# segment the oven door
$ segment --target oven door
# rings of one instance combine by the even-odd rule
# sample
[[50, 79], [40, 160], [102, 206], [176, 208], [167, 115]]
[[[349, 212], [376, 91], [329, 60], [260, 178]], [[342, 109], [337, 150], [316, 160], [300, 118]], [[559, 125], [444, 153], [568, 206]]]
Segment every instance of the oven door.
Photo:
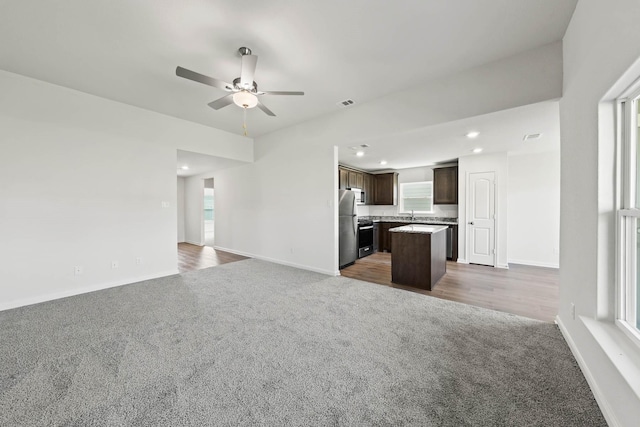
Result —
[[374, 234], [373, 229], [373, 225], [367, 225], [363, 226], [358, 226], [358, 252], [359, 258], [369, 255], [373, 253], [373, 238]]

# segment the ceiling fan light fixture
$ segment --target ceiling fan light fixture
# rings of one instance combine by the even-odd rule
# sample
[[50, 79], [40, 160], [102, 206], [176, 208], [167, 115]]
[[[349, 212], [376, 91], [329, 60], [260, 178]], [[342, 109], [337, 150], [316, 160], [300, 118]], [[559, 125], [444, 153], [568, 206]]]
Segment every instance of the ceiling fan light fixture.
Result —
[[258, 102], [257, 97], [249, 92], [245, 91], [240, 91], [233, 94], [233, 100], [235, 104], [243, 108], [252, 108], [256, 106]]

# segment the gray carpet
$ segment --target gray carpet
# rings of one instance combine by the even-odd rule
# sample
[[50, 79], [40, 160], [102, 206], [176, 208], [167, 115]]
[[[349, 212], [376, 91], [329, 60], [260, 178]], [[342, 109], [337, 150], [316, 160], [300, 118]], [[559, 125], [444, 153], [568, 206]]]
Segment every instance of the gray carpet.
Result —
[[332, 277], [251, 259], [203, 270], [16, 309], [0, 312], [0, 426], [223, 426], [227, 425], [304, 426], [346, 425], [489, 426], [602, 426], [606, 424], [580, 370], [555, 325], [340, 277]]

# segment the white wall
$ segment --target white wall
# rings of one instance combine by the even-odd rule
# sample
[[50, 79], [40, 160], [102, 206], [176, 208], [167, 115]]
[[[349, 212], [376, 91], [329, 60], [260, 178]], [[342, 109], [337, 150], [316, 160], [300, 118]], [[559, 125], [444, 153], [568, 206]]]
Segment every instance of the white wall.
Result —
[[495, 190], [496, 216], [495, 226], [496, 234], [495, 242], [496, 260], [496, 267], [508, 268], [507, 258], [508, 254], [508, 241], [507, 237], [508, 223], [508, 162], [506, 153], [498, 153], [496, 154], [474, 155], [459, 158], [459, 191], [458, 200], [459, 216], [458, 239], [459, 257], [458, 262], [468, 263], [468, 255], [467, 244], [468, 240], [466, 223], [467, 219], [468, 194], [467, 189], [469, 185], [469, 174], [477, 172], [495, 172], [496, 192]]
[[547, 152], [512, 155], [508, 157], [508, 263], [514, 263], [557, 268], [559, 264], [559, 232], [560, 210], [560, 151], [548, 151]]
[[[580, 0], [563, 40], [564, 60], [563, 97], [560, 104], [561, 134], [561, 186], [560, 269], [561, 289], [558, 322], [581, 366], [610, 425], [636, 426], [640, 417], [640, 349], [630, 344], [613, 323], [615, 316], [615, 177], [615, 119], [611, 101], [640, 75], [640, 65], [637, 61], [640, 56], [640, 3], [636, 0]], [[576, 318], [571, 315], [571, 303], [575, 305]]]
[[177, 238], [178, 243], [185, 242], [185, 203], [184, 205], [185, 197], [185, 181], [183, 177], [177, 177]]
[[204, 245], [204, 194], [204, 178], [197, 176], [185, 177], [185, 242], [198, 245]]
[[256, 160], [254, 164], [221, 171], [216, 174], [216, 212], [215, 231], [217, 248], [334, 275], [337, 270], [334, 260], [337, 233], [335, 228], [337, 191], [337, 164], [336, 151], [332, 145], [313, 146], [306, 143], [304, 150], [300, 150], [300, 140], [281, 141], [274, 137], [263, 137], [256, 144]]
[[[252, 142], [242, 137], [6, 72], [0, 71], [0, 234], [2, 241], [0, 248], [0, 309], [18, 306], [177, 272], [176, 235], [177, 211], [176, 148], [233, 158], [244, 161], [252, 159]], [[74, 275], [74, 266], [83, 266], [83, 275]], [[111, 261], [118, 261], [119, 267], [112, 270]], [[143, 263], [136, 264], [138, 256]]]
[[[417, 168], [410, 168], [395, 170], [398, 174], [398, 183], [433, 181], [433, 169], [430, 167], [419, 167]], [[458, 205], [433, 205], [433, 213], [418, 215], [421, 217], [439, 217], [458, 218]], [[398, 210], [399, 206], [376, 205], [369, 207], [369, 215], [374, 216], [399, 216]]]

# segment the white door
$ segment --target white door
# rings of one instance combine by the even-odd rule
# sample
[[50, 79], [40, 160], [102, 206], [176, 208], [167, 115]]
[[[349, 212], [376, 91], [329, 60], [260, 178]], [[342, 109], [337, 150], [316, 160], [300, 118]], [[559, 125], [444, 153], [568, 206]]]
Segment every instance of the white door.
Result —
[[495, 172], [469, 173], [469, 215], [467, 223], [467, 234], [469, 237], [469, 256], [468, 260], [470, 263], [495, 266]]

